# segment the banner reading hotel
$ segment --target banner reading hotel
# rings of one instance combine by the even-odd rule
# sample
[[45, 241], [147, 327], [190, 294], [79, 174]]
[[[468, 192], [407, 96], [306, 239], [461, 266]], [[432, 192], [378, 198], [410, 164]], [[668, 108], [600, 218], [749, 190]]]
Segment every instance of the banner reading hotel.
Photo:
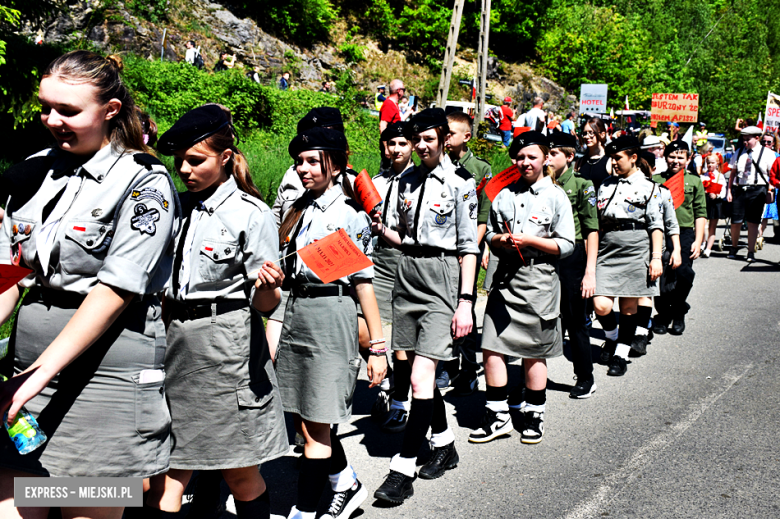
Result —
[[608, 84], [581, 84], [580, 109], [580, 113], [590, 112], [601, 113], [606, 113], [606, 107], [608, 91]]
[[773, 128], [776, 132], [780, 127], [780, 95], [769, 92], [767, 100], [764, 125], [767, 128]]
[[651, 122], [670, 122], [693, 123], [698, 122], [699, 100], [699, 94], [688, 93], [670, 94], [656, 94], [652, 94], [651, 117]]

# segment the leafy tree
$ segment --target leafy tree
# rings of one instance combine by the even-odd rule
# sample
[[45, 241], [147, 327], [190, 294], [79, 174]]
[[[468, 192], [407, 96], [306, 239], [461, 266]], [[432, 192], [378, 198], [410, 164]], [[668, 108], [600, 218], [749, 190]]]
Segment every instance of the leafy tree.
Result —
[[237, 14], [251, 17], [264, 29], [283, 39], [306, 45], [319, 41], [329, 41], [331, 25], [336, 19], [338, 11], [329, 0], [235, 0], [227, 3]]

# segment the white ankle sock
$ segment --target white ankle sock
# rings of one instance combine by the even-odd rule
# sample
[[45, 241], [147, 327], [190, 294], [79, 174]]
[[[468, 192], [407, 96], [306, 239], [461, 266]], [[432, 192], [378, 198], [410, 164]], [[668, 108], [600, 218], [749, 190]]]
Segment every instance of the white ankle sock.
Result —
[[356, 480], [356, 475], [350, 464], [344, 470], [337, 474], [333, 474], [329, 475], [331, 486], [334, 492], [342, 492], [352, 487]]
[[616, 328], [613, 330], [604, 330], [606, 338], [613, 341], [617, 340], [618, 336], [618, 329]]
[[624, 360], [628, 360], [629, 353], [630, 349], [630, 346], [623, 344], [618, 344], [615, 351], [615, 355], [624, 359]]
[[455, 439], [454, 434], [449, 427], [446, 430], [440, 433], [431, 435], [431, 445], [434, 447], [443, 447], [452, 443]]
[[508, 400], [501, 401], [486, 401], [486, 407], [492, 411], [497, 413], [501, 413], [501, 412], [505, 413], [509, 411]]
[[409, 400], [405, 401], [398, 401], [394, 399], [391, 399], [391, 402], [390, 409], [402, 409], [408, 412], [410, 411], [410, 408], [411, 404]]
[[396, 471], [401, 473], [409, 477], [414, 477], [416, 470], [416, 458], [406, 458], [400, 457], [400, 453], [391, 458], [390, 466], [390, 470]]
[[536, 405], [526, 404], [524, 410], [524, 412], [538, 412], [542, 413], [545, 412], [545, 404], [540, 405]]
[[637, 326], [635, 334], [645, 336], [643, 335], [648, 335], [648, 331], [649, 332], [647, 328], [641, 326]]

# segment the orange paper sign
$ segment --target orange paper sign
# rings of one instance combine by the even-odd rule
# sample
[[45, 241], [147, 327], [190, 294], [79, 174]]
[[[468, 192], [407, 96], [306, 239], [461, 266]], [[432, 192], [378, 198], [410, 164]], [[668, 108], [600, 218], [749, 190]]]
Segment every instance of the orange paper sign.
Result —
[[656, 122], [697, 122], [698, 118], [699, 102], [699, 94], [692, 94], [681, 93], [679, 94], [652, 94], [651, 111], [651, 121]]
[[26, 268], [13, 265], [0, 265], [0, 293], [3, 293], [23, 279], [33, 271]]
[[485, 192], [492, 203], [497, 194], [504, 188], [516, 182], [521, 178], [521, 172], [514, 164], [508, 168], [496, 175], [490, 180], [485, 188]]
[[365, 212], [369, 214], [382, 202], [382, 198], [373, 183], [370, 176], [364, 168], [357, 176], [354, 182], [354, 190], [356, 198]]
[[681, 171], [674, 175], [666, 181], [663, 185], [668, 188], [671, 192], [674, 204], [674, 208], [676, 209], [680, 207], [684, 201], [685, 197], [684, 188], [685, 190], [684, 171]]
[[324, 283], [329, 283], [373, 265], [371, 261], [355, 244], [343, 228], [323, 238], [299, 250], [298, 251], [299, 257], [320, 279]]

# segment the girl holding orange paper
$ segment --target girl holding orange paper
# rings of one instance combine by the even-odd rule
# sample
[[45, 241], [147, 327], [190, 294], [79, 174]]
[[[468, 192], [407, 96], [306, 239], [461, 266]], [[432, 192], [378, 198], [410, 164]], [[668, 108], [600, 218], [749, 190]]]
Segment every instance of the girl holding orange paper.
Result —
[[478, 249], [477, 234], [476, 188], [473, 178], [465, 169], [454, 166], [443, 146], [450, 128], [443, 109], [424, 109], [408, 122], [405, 133], [423, 163], [400, 174], [396, 201], [388, 206], [397, 222], [397, 230], [388, 227], [379, 215], [374, 214], [374, 229], [380, 237], [401, 250], [393, 293], [393, 350], [407, 352], [412, 365], [412, 401], [400, 453], [391, 459], [389, 474], [374, 495], [378, 499], [399, 504], [414, 494], [413, 483], [416, 479], [417, 454], [430, 429], [433, 455], [418, 473], [422, 479], [436, 479], [459, 463], [454, 434], [448, 427], [444, 403], [435, 383], [436, 363], [455, 359], [453, 341], [470, 333], [473, 323], [471, 313], [476, 296], [473, 291]]
[[296, 519], [313, 519], [323, 490], [329, 478], [334, 494], [328, 515], [346, 518], [367, 498], [367, 492], [348, 463], [334, 424], [347, 422], [352, 416], [352, 399], [361, 362], [358, 346], [358, 323], [356, 303], [350, 295], [350, 287], [354, 288], [367, 323], [371, 340], [368, 375], [372, 388], [381, 382], [387, 370], [386, 347], [372, 284], [373, 266], [357, 271], [329, 283], [323, 283], [315, 263], [307, 265], [294, 252], [342, 229], [366, 256], [371, 256], [372, 251], [370, 219], [353, 199], [350, 183], [338, 184], [347, 167], [347, 142], [343, 133], [326, 128], [312, 128], [296, 136], [289, 145], [289, 153], [296, 162], [296, 170], [306, 191], [287, 213], [279, 230], [279, 237], [284, 250], [285, 288], [289, 288], [282, 332], [276, 355], [276, 367], [284, 409], [293, 414], [296, 428], [305, 438], [304, 455], [301, 461], [297, 503], [288, 517]]

